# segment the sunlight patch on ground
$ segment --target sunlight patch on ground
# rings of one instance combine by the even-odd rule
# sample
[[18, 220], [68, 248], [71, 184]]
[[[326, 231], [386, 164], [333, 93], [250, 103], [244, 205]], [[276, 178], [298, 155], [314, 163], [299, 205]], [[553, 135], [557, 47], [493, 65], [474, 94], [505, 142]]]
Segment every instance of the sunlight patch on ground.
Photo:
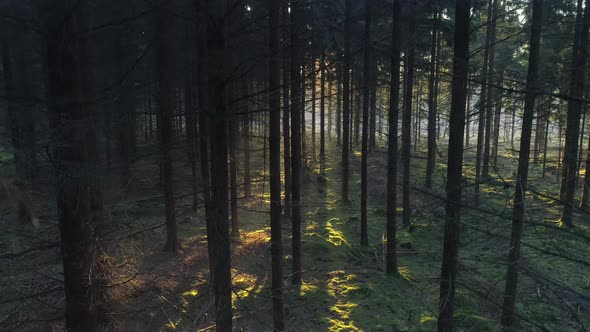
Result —
[[337, 218], [332, 218], [326, 222], [325, 230], [327, 234], [327, 241], [335, 245], [335, 246], [339, 246], [343, 244], [349, 245], [345, 238], [344, 234], [340, 231], [335, 229], [333, 225], [333, 222], [340, 220]]
[[348, 274], [343, 270], [337, 270], [329, 273], [328, 275], [330, 278], [328, 281], [328, 291], [331, 296], [347, 296], [351, 292], [361, 289], [357, 283], [357, 276], [354, 274]]
[[270, 240], [270, 227], [263, 227], [265, 228], [259, 230], [253, 231], [247, 231], [242, 229], [241, 232], [242, 238], [242, 242], [243, 246], [254, 244], [261, 241], [264, 242], [269, 242]]
[[259, 293], [261, 289], [260, 286], [257, 282], [258, 279], [256, 275], [244, 273], [236, 274], [234, 269], [232, 285], [235, 291], [232, 295], [232, 302], [235, 305], [238, 298], [242, 299], [246, 298], [252, 294], [250, 293]]
[[428, 313], [424, 313], [423, 315], [422, 313], [420, 320], [420, 324], [424, 324], [428, 322], [434, 321], [436, 319], [432, 315]]
[[318, 286], [314, 285], [310, 283], [303, 283], [300, 288], [299, 291], [300, 296], [305, 296], [307, 295], [318, 291]]
[[330, 324], [329, 331], [361, 331], [350, 318], [352, 313], [358, 306], [358, 304], [351, 302], [346, 299], [350, 292], [356, 291], [360, 289], [357, 283], [357, 276], [354, 274], [348, 274], [342, 270], [337, 270], [329, 273], [328, 288], [329, 295], [333, 296], [337, 301], [334, 305], [329, 308], [333, 316], [327, 320]]
[[328, 321], [330, 325], [328, 330], [332, 332], [349, 331], [362, 331], [356, 326], [354, 321], [350, 320], [349, 315], [358, 305], [349, 302], [343, 303], [339, 303], [329, 309], [331, 312], [336, 314], [340, 317], [336, 318], [329, 318]]
[[412, 274], [408, 266], [400, 266], [398, 270], [400, 275], [401, 276], [405, 279], [410, 282], [413, 282], [412, 275]]

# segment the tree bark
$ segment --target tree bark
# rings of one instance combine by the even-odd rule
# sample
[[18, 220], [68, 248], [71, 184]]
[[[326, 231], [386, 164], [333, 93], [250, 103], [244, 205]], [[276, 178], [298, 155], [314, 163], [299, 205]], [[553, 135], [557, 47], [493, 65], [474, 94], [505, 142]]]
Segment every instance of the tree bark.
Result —
[[488, 71], [489, 49], [486, 45], [490, 45], [492, 28], [491, 30], [491, 21], [493, 10], [493, 4], [492, 0], [488, 0], [488, 7], [487, 11], [485, 47], [484, 51], [481, 81], [481, 87], [478, 111], [478, 125], [476, 157], [475, 178], [475, 199], [476, 205], [479, 201], [480, 184], [482, 176], [482, 162], [484, 150], [484, 137], [486, 122], [485, 111], [487, 100], [487, 95], [488, 89], [487, 85], [488, 79]]
[[365, 0], [365, 21], [364, 44], [364, 63], [363, 102], [363, 118], [362, 141], [361, 174], [361, 240], [361, 245], [366, 246], [368, 245], [368, 226], [367, 203], [367, 173], [368, 165], [369, 125], [370, 81], [370, 70], [371, 46], [370, 42], [371, 36], [371, 12], [372, 0]]
[[336, 110], [336, 129], [335, 127], [337, 138], [337, 145], [342, 145], [342, 118], [343, 90], [342, 92], [343, 87], [342, 80], [343, 80], [342, 75], [342, 65], [340, 61], [336, 65], [336, 81], [337, 87]]
[[228, 124], [229, 158], [230, 191], [231, 222], [231, 237], [235, 239], [240, 239], [240, 224], [238, 206], [238, 178], [238, 169], [237, 148], [238, 144], [237, 139], [237, 134], [236, 115], [234, 110], [229, 110], [231, 117]]
[[514, 205], [512, 219], [512, 228], [504, 297], [501, 322], [504, 331], [511, 331], [514, 329], [516, 292], [518, 272], [518, 264], [520, 256], [520, 243], [525, 216], [525, 198], [527, 187], [531, 140], [532, 124], [534, 115], [535, 101], [537, 93], [537, 87], [540, 47], [540, 41], [542, 25], [543, 0], [534, 0], [533, 5], [532, 30], [531, 34], [529, 60], [524, 112], [518, 164], [516, 187], [514, 199]]
[[283, 0], [282, 15], [283, 20], [282, 24], [284, 28], [282, 32], [284, 41], [282, 62], [283, 76], [283, 152], [284, 174], [284, 214], [289, 217], [291, 216], [291, 199], [292, 179], [291, 160], [290, 129], [289, 111], [290, 91], [290, 71], [289, 64], [290, 60], [289, 47], [289, 5], [288, 0]]
[[301, 205], [300, 181], [302, 152], [301, 128], [302, 110], [304, 105], [301, 95], [305, 95], [301, 89], [302, 81], [300, 61], [300, 43], [299, 35], [300, 31], [299, 22], [301, 14], [300, 4], [298, 3], [291, 7], [290, 24], [290, 47], [291, 61], [290, 65], [291, 87], [291, 145], [292, 153], [291, 158], [292, 188], [291, 193], [292, 197], [291, 201], [292, 221], [292, 278], [291, 280], [294, 285], [301, 285]]
[[349, 202], [349, 174], [350, 124], [350, 59], [351, 53], [350, 49], [351, 27], [351, 5], [352, 7], [351, 0], [345, 0], [344, 42], [344, 65], [342, 71], [343, 90], [342, 131], [342, 178], [341, 176], [342, 187], [341, 198], [343, 202]]
[[[499, 138], [500, 132], [500, 128], [502, 109], [502, 93], [498, 93], [496, 99], [494, 116], [493, 135], [491, 157], [491, 162], [492, 166], [497, 167], [498, 153]], [[500, 87], [503, 85], [503, 73], [501, 72], [499, 76], [498, 83]]]
[[[496, 88], [490, 84], [487, 88], [488, 90], [488, 96], [486, 100], [485, 113], [486, 120], [485, 121], [485, 137], [483, 157], [482, 176], [483, 180], [489, 178], [490, 174], [491, 139], [492, 133], [493, 115], [493, 111], [496, 100]], [[488, 62], [489, 66], [488, 73], [488, 82], [490, 83], [496, 79], [495, 59], [496, 28], [498, 5], [498, 0], [493, 0], [492, 7], [492, 17], [490, 22], [491, 26], [490, 25], [491, 32], [489, 44], [485, 45], [490, 48]]]
[[455, 301], [455, 293], [458, 259], [460, 211], [462, 196], [462, 183], [463, 147], [465, 119], [469, 54], [470, 6], [470, 0], [457, 0], [455, 14], [454, 52], [449, 141], [447, 177], [447, 193], [444, 237], [443, 254], [440, 283], [440, 299], [438, 325], [438, 332], [454, 332], [454, 324], [453, 317]]
[[87, 35], [80, 32], [86, 29], [83, 11], [70, 12], [76, 1], [41, 1], [39, 5], [40, 19], [46, 40], [45, 59], [52, 134], [53, 151], [57, 174], [57, 199], [66, 304], [66, 329], [72, 331], [95, 331], [97, 319], [97, 302], [96, 276], [92, 269], [95, 265], [97, 219], [101, 217], [95, 213], [102, 208], [96, 176], [97, 172], [97, 141], [92, 109], [88, 102], [90, 77], [86, 76], [87, 62]]
[[160, 141], [160, 164], [162, 168], [162, 176], [164, 188], [167, 240], [164, 246], [164, 251], [177, 252], [180, 248], [177, 236], [177, 227], [175, 217], [175, 201], [174, 194], [172, 152], [172, 126], [174, 103], [174, 97], [173, 82], [169, 50], [171, 49], [170, 38], [171, 34], [170, 25], [170, 18], [167, 14], [168, 4], [163, 0], [159, 0], [156, 4], [157, 7], [155, 20], [156, 28], [155, 32], [156, 54], [155, 58], [156, 62], [156, 74], [158, 86], [158, 92], [160, 133], [159, 137]]
[[411, 146], [412, 102], [414, 75], [415, 31], [415, 19], [414, 14], [415, 0], [410, 0], [412, 5], [407, 7], [409, 11], [408, 16], [409, 31], [406, 43], [408, 46], [405, 52], [406, 77], [404, 77], [404, 82], [405, 86], [404, 91], [404, 104], [402, 124], [402, 150], [401, 154], [403, 165], [403, 206], [402, 219], [404, 227], [410, 227], [411, 224], [410, 219], [411, 215], [410, 210], [410, 182]]
[[281, 61], [279, 20], [281, 5], [285, 1], [269, 1], [269, 46], [270, 50], [269, 71], [269, 82], [270, 126], [269, 141], [270, 175], [271, 215], [270, 221], [271, 229], [272, 293], [273, 319], [273, 326], [275, 331], [283, 331], [285, 327], [284, 320], [283, 297], [283, 284], [282, 265], [283, 261], [281, 213], [281, 174], [280, 170], [281, 158], [280, 154], [281, 146], [281, 130], [280, 73]]
[[[573, 218], [574, 196], [576, 187], [577, 177], [576, 171], [578, 151], [578, 143], [580, 128], [580, 118], [583, 105], [582, 101], [570, 99], [568, 103], [567, 121], [565, 146], [563, 159], [564, 167], [565, 189], [564, 206], [561, 221], [564, 225], [570, 228], [573, 227], [572, 216]], [[583, 21], [579, 27], [579, 35], [573, 38], [579, 38], [577, 50], [574, 44], [573, 53], [573, 64], [571, 77], [569, 94], [582, 100], [585, 86], [585, 68], [587, 60], [588, 49], [587, 45], [590, 23], [590, 0], [586, 0], [585, 5]]]
[[436, 104], [434, 87], [435, 89], [436, 69], [436, 61], [434, 60], [436, 57], [438, 30], [438, 20], [439, 10], [437, 6], [434, 10], [433, 18], [432, 35], [430, 55], [431, 57], [430, 66], [430, 70], [428, 102], [428, 139], [427, 144], [428, 148], [427, 157], [426, 178], [425, 188], [432, 188], [432, 178], [434, 170], [435, 162], [436, 136]]
[[325, 56], [325, 52], [322, 52], [320, 64], [320, 76], [321, 74], [320, 83], [320, 143], [320, 157], [322, 164], [325, 157], [325, 121], [326, 113], [325, 115], [326, 93], [325, 89], [326, 81], [326, 71]]
[[390, 100], [388, 116], [388, 152], [387, 175], [387, 223], [386, 227], [387, 231], [386, 264], [386, 273], [390, 275], [397, 274], [398, 270], [397, 266], [396, 247], [396, 231], [397, 227], [396, 222], [397, 188], [398, 136], [399, 92], [400, 84], [400, 31], [402, 27], [401, 16], [401, 0], [394, 0], [393, 4], [392, 47], [391, 65], [390, 80]]
[[207, 40], [208, 58], [208, 93], [209, 107], [208, 111], [210, 128], [209, 137], [211, 148], [211, 217], [214, 228], [213, 235], [214, 251], [215, 257], [213, 279], [215, 299], [216, 325], [216, 331], [232, 331], [231, 265], [230, 238], [229, 225], [228, 196], [229, 178], [227, 162], [228, 153], [227, 118], [226, 98], [227, 88], [226, 81], [228, 68], [226, 49], [227, 22], [225, 18], [228, 13], [225, 1], [206, 2], [208, 18]]
[[198, 31], [196, 41], [196, 48], [198, 51], [199, 60], [197, 65], [198, 75], [199, 131], [200, 168], [203, 197], [205, 209], [205, 215], [208, 251], [208, 259], [210, 271], [210, 279], [212, 283], [214, 279], [215, 262], [215, 227], [212, 215], [211, 189], [209, 141], [209, 117], [207, 113], [209, 109], [209, 80], [208, 63], [209, 61], [207, 31], [208, 33], [207, 19], [207, 10], [205, 0], [195, 0], [195, 5], [196, 17], [200, 18], [198, 27]]

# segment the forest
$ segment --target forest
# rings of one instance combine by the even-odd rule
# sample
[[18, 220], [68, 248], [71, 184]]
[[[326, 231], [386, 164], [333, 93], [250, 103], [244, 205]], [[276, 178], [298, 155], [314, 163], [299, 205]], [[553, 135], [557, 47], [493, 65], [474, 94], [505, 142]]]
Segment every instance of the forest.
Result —
[[538, 331], [577, 332], [590, 331], [590, 0], [0, 0], [0, 331], [440, 331]]

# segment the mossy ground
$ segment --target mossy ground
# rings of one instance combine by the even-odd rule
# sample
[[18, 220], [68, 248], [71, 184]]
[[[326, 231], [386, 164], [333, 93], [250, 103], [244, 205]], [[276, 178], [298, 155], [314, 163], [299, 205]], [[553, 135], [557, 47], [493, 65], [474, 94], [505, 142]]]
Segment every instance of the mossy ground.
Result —
[[[386, 276], [384, 272], [385, 194], [385, 154], [382, 148], [370, 154], [369, 165], [369, 246], [360, 246], [360, 163], [358, 150], [351, 155], [350, 202], [340, 200], [340, 149], [332, 142], [327, 145], [326, 162], [315, 161], [303, 174], [302, 210], [303, 284], [299, 287], [291, 286], [290, 219], [285, 217], [283, 222], [286, 326], [288, 331], [431, 331], [435, 329], [439, 294], [438, 281], [441, 259], [444, 213], [445, 161], [439, 158], [435, 173], [433, 191], [411, 190], [412, 229], [398, 228], [399, 276]], [[112, 303], [109, 328], [123, 330], [211, 330], [214, 322], [213, 300], [209, 282], [205, 230], [201, 212], [190, 210], [190, 194], [178, 200], [178, 223], [183, 252], [177, 255], [160, 251], [165, 240], [164, 229], [151, 227], [163, 223], [163, 208], [153, 176], [157, 164], [151, 159], [136, 165], [134, 172], [140, 183], [128, 197], [112, 202], [113, 230], [106, 255], [112, 271], [110, 292]], [[590, 222], [587, 214], [577, 211], [573, 232], [557, 225], [561, 206], [552, 199], [558, 192], [558, 176], [551, 171], [541, 180], [541, 165], [531, 164], [531, 191], [527, 195], [527, 214], [517, 308], [521, 319], [519, 330], [577, 331], [590, 324], [590, 269], [581, 262], [587, 262], [590, 249]], [[460, 272], [457, 288], [456, 322], [459, 331], [498, 331], [509, 239], [513, 176], [516, 164], [515, 156], [508, 152], [501, 155], [492, 179], [482, 185], [479, 207], [463, 209], [460, 257]], [[241, 238], [232, 243], [232, 268], [235, 327], [245, 331], [270, 331], [271, 324], [269, 231], [267, 165], [264, 152], [252, 154], [253, 196], [240, 199]], [[420, 146], [412, 160], [412, 188], [423, 188], [425, 170], [424, 147]], [[473, 206], [473, 150], [468, 150], [465, 157], [465, 202]], [[183, 165], [177, 173], [179, 193], [189, 192], [187, 166]], [[52, 259], [43, 269], [45, 274], [59, 277], [57, 259]], [[61, 312], [61, 293], [53, 293], [50, 300], [57, 313]], [[11, 297], [20, 295], [22, 287], [9, 287], [9, 280], [3, 283]], [[29, 273], [25, 282], [40, 284], [40, 278]], [[38, 302], [27, 300], [19, 306], [24, 309], [26, 302], [34, 309]], [[59, 320], [49, 325], [60, 327]]]

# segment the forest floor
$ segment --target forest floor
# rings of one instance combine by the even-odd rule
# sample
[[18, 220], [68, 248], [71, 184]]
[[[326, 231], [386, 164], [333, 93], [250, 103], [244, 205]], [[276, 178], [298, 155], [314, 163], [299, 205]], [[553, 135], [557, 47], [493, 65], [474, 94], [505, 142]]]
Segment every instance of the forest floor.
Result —
[[[445, 164], [437, 164], [433, 191], [423, 190], [425, 159], [417, 152], [412, 161], [412, 227], [398, 229], [399, 277], [384, 275], [385, 192], [386, 153], [379, 149], [369, 156], [369, 246], [360, 246], [360, 152], [352, 153], [349, 202], [340, 201], [340, 150], [330, 142], [325, 164], [315, 162], [304, 174], [302, 192], [303, 285], [294, 288], [290, 283], [291, 259], [290, 219], [284, 218], [285, 289], [286, 325], [288, 331], [429, 331], [435, 330], [444, 217], [444, 190]], [[190, 191], [188, 166], [178, 167], [177, 178], [179, 197], [177, 218], [183, 251], [179, 254], [164, 253], [163, 205], [156, 183], [157, 165], [151, 157], [136, 162], [134, 171], [137, 181], [124, 197], [114, 196], [108, 205], [113, 219], [112, 231], [104, 237], [104, 262], [110, 267], [109, 284], [108, 330], [132, 331], [189, 330], [213, 330], [213, 300], [210, 289], [203, 217], [190, 209]], [[557, 225], [560, 207], [552, 198], [556, 191], [557, 177], [541, 179], [539, 165], [532, 165], [529, 217], [523, 241], [523, 258], [517, 307], [522, 330], [583, 331], [590, 326], [590, 217], [578, 211], [574, 232]], [[456, 317], [459, 331], [497, 331], [508, 248], [512, 194], [511, 179], [516, 163], [510, 153], [500, 156], [497, 168], [503, 171], [481, 187], [480, 204], [475, 208], [472, 184], [465, 188], [466, 203], [472, 207], [463, 210]], [[233, 302], [236, 331], [270, 331], [272, 325], [270, 291], [269, 202], [266, 154], [253, 153], [253, 197], [240, 199], [241, 238], [232, 243]], [[26, 255], [18, 262], [12, 259], [0, 282], [0, 329], [17, 327], [24, 330], [59, 329], [62, 323], [63, 300], [58, 250], [54, 248]], [[55, 241], [56, 227], [46, 226], [48, 231], [34, 236], [35, 244]], [[468, 179], [473, 176], [467, 152], [465, 174]]]

